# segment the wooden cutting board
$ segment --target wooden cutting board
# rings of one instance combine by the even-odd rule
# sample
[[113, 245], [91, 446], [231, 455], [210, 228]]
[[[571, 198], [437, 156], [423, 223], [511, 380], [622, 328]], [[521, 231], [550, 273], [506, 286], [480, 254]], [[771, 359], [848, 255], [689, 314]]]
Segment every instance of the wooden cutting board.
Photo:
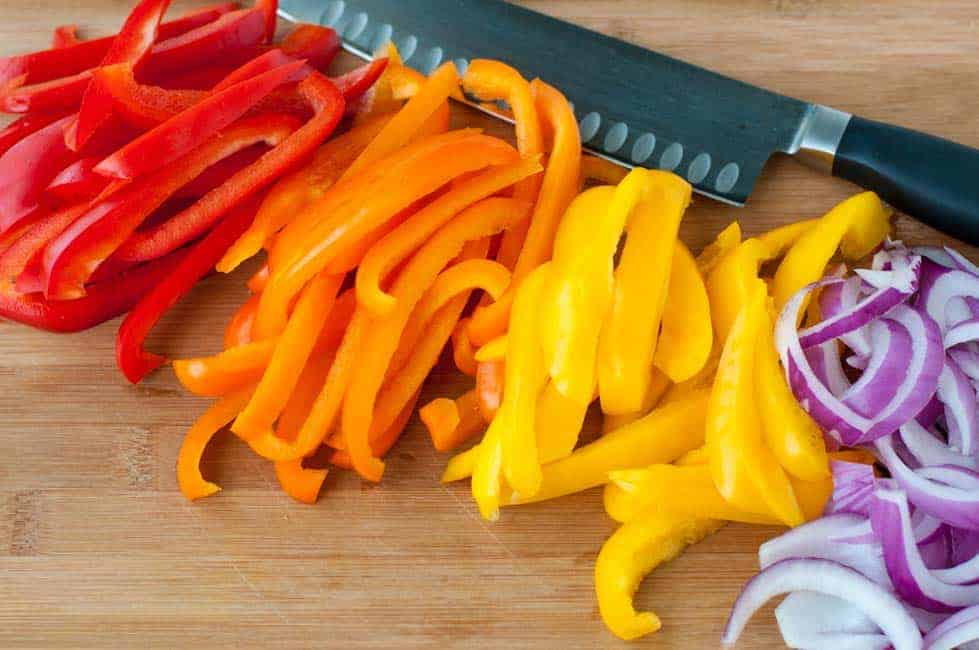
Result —
[[[613, 526], [601, 510], [600, 491], [507, 511], [495, 525], [479, 520], [465, 484], [442, 486], [437, 481], [446, 458], [434, 453], [416, 419], [391, 457], [384, 483], [368, 486], [349, 473], [333, 472], [316, 507], [297, 505], [279, 491], [270, 467], [226, 435], [208, 450], [203, 473], [225, 487], [219, 495], [191, 505], [177, 491], [173, 465], [183, 433], [207, 403], [183, 392], [167, 369], [135, 388], [126, 384], [114, 366], [114, 322], [77, 335], [59, 337], [0, 322], [0, 647], [432, 647], [623, 647], [601, 624], [593, 593], [593, 560]], [[979, 146], [979, 58], [979, 8], [973, 0], [769, 0], [535, 1], [524, 4], [772, 89]], [[659, 612], [664, 630], [640, 642], [644, 647], [715, 648], [729, 606], [756, 566], [756, 547], [777, 530], [732, 524], [651, 576], [638, 595], [639, 605]], [[849, 185], [819, 176], [787, 160], [773, 160], [746, 209], [738, 210], [700, 199], [684, 221], [682, 238], [697, 251], [728, 221], [740, 218], [748, 234], [823, 212], [855, 190]], [[0, 55], [46, 47], [55, 24], [78, 23], [83, 36], [102, 35], [119, 26], [130, 0], [5, 0], [0, 7]], [[205, 281], [154, 332], [149, 347], [178, 357], [216, 351], [226, 319], [243, 298], [244, 272]], [[769, 610], [749, 627], [742, 647], [765, 648], [781, 644]], [[445, 364], [429, 382], [423, 398], [461, 392], [467, 383]], [[911, 243], [942, 243], [940, 235], [903, 217], [897, 220], [897, 234]]]

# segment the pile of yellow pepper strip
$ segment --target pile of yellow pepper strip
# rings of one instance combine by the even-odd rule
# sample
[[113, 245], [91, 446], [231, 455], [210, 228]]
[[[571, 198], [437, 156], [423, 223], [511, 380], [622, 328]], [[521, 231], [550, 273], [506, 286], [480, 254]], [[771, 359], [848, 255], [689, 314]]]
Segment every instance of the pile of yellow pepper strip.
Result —
[[[631, 640], [660, 628], [656, 614], [635, 612], [631, 598], [645, 574], [729, 521], [795, 526], [820, 515], [832, 489], [828, 454], [821, 431], [795, 400], [784, 377], [773, 342], [774, 313], [794, 291], [823, 276], [837, 249], [850, 261], [866, 256], [889, 231], [889, 211], [873, 193], [857, 194], [819, 219], [800, 222], [742, 241], [739, 224], [732, 224], [695, 260], [675, 235], [690, 198], [690, 186], [673, 174], [636, 169], [615, 186], [598, 186], [576, 197], [560, 223], [551, 261], [535, 269], [516, 293], [505, 343], [477, 351], [477, 358], [498, 354], [506, 369], [502, 403], [480, 444], [450, 460], [442, 481], [471, 477], [472, 494], [484, 518], [497, 519], [501, 506], [546, 500], [605, 484], [605, 510], [622, 525], [604, 545], [595, 566], [596, 592], [604, 621], [618, 637]], [[586, 410], [596, 399], [606, 419], [605, 435], [575, 450]], [[762, 266], [781, 259], [773, 278], [762, 277]], [[862, 458], [852, 452], [834, 452], [851, 460]], [[618, 259], [616, 253], [622, 235], [626, 240]]]

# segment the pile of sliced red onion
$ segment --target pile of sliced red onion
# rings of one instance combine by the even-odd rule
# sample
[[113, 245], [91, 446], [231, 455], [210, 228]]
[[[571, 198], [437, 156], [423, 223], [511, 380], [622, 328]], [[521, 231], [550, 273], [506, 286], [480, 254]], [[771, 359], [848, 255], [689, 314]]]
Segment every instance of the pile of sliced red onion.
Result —
[[[815, 649], [914, 648], [944, 649], [979, 646], [979, 300], [979, 268], [951, 248], [906, 248], [890, 241], [873, 259], [872, 269], [860, 269], [847, 278], [844, 271], [800, 290], [786, 305], [776, 326], [776, 343], [794, 395], [825, 432], [828, 446], [861, 447], [873, 452], [891, 477], [879, 479], [869, 465], [833, 461], [834, 493], [822, 518], [794, 529], [762, 545], [758, 554], [762, 571], [748, 583], [733, 608], [722, 642], [733, 645], [752, 614], [773, 596], [789, 594], [775, 611], [783, 638], [790, 647]], [[798, 330], [804, 304], [817, 289], [822, 321]]]

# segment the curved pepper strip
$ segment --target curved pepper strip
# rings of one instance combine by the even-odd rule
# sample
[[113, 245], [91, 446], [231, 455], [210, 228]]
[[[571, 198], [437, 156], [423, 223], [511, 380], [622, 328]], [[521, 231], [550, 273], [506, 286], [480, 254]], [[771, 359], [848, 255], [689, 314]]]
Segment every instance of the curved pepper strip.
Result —
[[268, 339], [260, 341], [248, 342], [225, 350], [217, 355], [172, 361], [177, 380], [191, 393], [202, 396], [219, 397], [246, 386], [254, 386], [262, 376], [275, 349], [278, 339]]
[[475, 390], [470, 390], [455, 399], [437, 398], [419, 409], [419, 418], [428, 430], [435, 449], [440, 452], [453, 451], [485, 427], [486, 423], [479, 409], [479, 400]]
[[548, 382], [538, 398], [535, 423], [536, 437], [540, 462], [546, 464], [565, 458], [571, 454], [577, 444], [587, 411], [587, 407], [572, 401], [557, 390], [553, 383]]
[[251, 294], [260, 294], [264, 289], [267, 284], [270, 273], [270, 268], [268, 262], [266, 262], [250, 277], [246, 283], [246, 286]]
[[[505, 331], [515, 290], [530, 271], [551, 258], [555, 236], [562, 217], [577, 194], [581, 160], [581, 142], [577, 121], [567, 100], [558, 90], [536, 78], [530, 85], [535, 101], [536, 109], [545, 125], [553, 132], [553, 142], [524, 241], [514, 266], [514, 288], [503, 298], [474, 312], [471, 328], [479, 334], [478, 343], [485, 343], [488, 332], [496, 330], [497, 336]], [[501, 247], [500, 257], [505, 261], [510, 254], [506, 249], [508, 242], [505, 235]]]
[[77, 25], [73, 24], [57, 26], [53, 32], [51, 46], [53, 48], [61, 48], [68, 47], [76, 45], [82, 41], [77, 34]]
[[242, 116], [276, 88], [284, 84], [297, 82], [309, 75], [310, 70], [302, 61], [293, 61], [213, 92], [196, 104], [130, 142], [99, 163], [94, 169], [102, 176], [127, 180], [143, 176], [172, 163]]
[[[604, 319], [612, 300], [612, 261], [624, 223], [624, 215], [617, 224], [610, 219], [596, 216], [606, 214], [615, 191], [613, 187], [602, 186], [586, 190], [573, 201], [563, 219], [555, 241], [550, 285], [545, 294], [541, 307], [543, 311], [541, 335], [546, 359], [550, 359], [550, 378], [560, 392], [580, 404], [591, 404], [597, 383], [596, 364], [599, 337]], [[477, 333], [471, 329], [471, 336], [476, 337]]]
[[264, 200], [252, 225], [233, 246], [217, 266], [217, 270], [223, 273], [230, 273], [244, 261], [257, 254], [270, 238], [289, 222], [292, 218], [331, 187], [344, 171], [391, 118], [387, 115], [381, 115], [329, 140], [318, 149], [308, 164], [277, 181]]
[[673, 385], [668, 377], [655, 366], [652, 371], [652, 376], [644, 396], [641, 410], [636, 412], [624, 414], [603, 414], [602, 430], [604, 434], [632, 423], [650, 412], [662, 399], [666, 393]]
[[704, 281], [690, 252], [681, 242], [677, 242], [672, 259], [672, 264], [662, 320], [662, 326], [653, 361], [654, 365], [676, 383], [689, 379], [704, 367], [713, 347], [713, 331], [711, 323], [709, 299]]
[[384, 114], [396, 111], [402, 107], [402, 103], [394, 98], [391, 82], [396, 70], [403, 68], [403, 61], [394, 43], [388, 42], [372, 54], [374, 58], [388, 58], [388, 64], [384, 71], [375, 84], [356, 102], [350, 107], [354, 114], [353, 125], [358, 125], [363, 121]]
[[[507, 102], [513, 114], [518, 151], [524, 156], [540, 154], [544, 152], [544, 141], [538, 111], [530, 85], [515, 69], [499, 61], [474, 58], [466, 69], [462, 82], [464, 90], [484, 100], [502, 100]], [[496, 260], [513, 269], [523, 247], [530, 223], [526, 222], [508, 231], [502, 238]], [[541, 185], [541, 177], [535, 176], [521, 181], [515, 188], [514, 198], [536, 201]]]
[[[180, 162], [129, 184], [93, 206], [46, 246], [43, 259], [46, 296], [65, 300], [85, 294], [85, 285], [94, 270], [118, 248], [150, 214], [162, 205], [175, 191], [200, 174], [215, 162], [258, 142], [274, 144], [284, 140], [297, 126], [292, 117], [270, 117], [243, 120], [187, 156]], [[234, 207], [235, 201], [226, 207]]]
[[757, 285], [759, 270], [762, 264], [771, 258], [771, 251], [759, 238], [751, 238], [730, 249], [717, 263], [707, 277], [706, 284], [710, 300], [709, 306], [717, 343], [722, 346], [727, 339], [736, 319]]
[[511, 199], [487, 199], [465, 210], [435, 234], [411, 259], [395, 280], [392, 292], [397, 301], [397, 309], [374, 323], [358, 361], [358, 371], [353, 378], [343, 404], [342, 428], [354, 466], [361, 475], [370, 480], [379, 481], [384, 465], [370, 455], [369, 434], [377, 393], [380, 389], [387, 369], [413, 309], [451, 259], [460, 253], [465, 242], [480, 239], [497, 233], [526, 215], [531, 206]]
[[770, 513], [789, 526], [799, 525], [804, 519], [788, 478], [764, 443], [761, 428], [761, 418], [755, 392], [757, 347], [762, 328], [770, 326], [767, 311], [767, 294], [763, 283], [756, 278], [749, 298], [735, 322], [724, 346], [707, 409], [705, 436], [709, 452], [711, 473], [718, 490], [725, 499], [740, 509], [758, 513]]
[[654, 612], [636, 612], [632, 599], [643, 578], [661, 564], [675, 558], [687, 547], [700, 541], [720, 528], [724, 523], [709, 519], [699, 519], [656, 513], [622, 525], [603, 545], [595, 565], [595, 590], [603, 620], [610, 631], [623, 640], [635, 639], [660, 629], [661, 622]]
[[252, 329], [257, 311], [259, 296], [252, 295], [234, 314], [225, 329], [223, 337], [223, 348], [227, 350], [252, 342]]
[[760, 329], [757, 346], [755, 376], [758, 406], [766, 444], [780, 464], [789, 474], [805, 481], [814, 481], [824, 479], [830, 475], [829, 461], [822, 431], [798, 403], [787, 383], [778, 357], [773, 334], [774, 324], [770, 315]]
[[772, 259], [783, 256], [786, 250], [791, 246], [805, 233], [818, 223], [820, 219], [810, 219], [792, 223], [767, 231], [757, 237], [769, 250]]
[[380, 288], [388, 273], [420, 246], [437, 230], [467, 206], [491, 196], [543, 169], [537, 158], [522, 158], [515, 161], [491, 167], [461, 182], [421, 210], [407, 219], [403, 225], [382, 239], [368, 252], [358, 270], [356, 281], [358, 299], [369, 309], [379, 315], [390, 313], [395, 307], [395, 298]]
[[698, 268], [704, 277], [708, 277], [718, 263], [728, 252], [742, 242], [742, 234], [740, 224], [736, 221], [731, 223], [720, 232], [712, 243], [705, 247], [703, 251], [696, 258]]
[[87, 208], [87, 204], [81, 204], [45, 215], [30, 223], [30, 227], [15, 240], [0, 257], [0, 290], [10, 290], [14, 288], [20, 293], [31, 293], [43, 290], [43, 286], [28, 288], [25, 275], [40, 275], [40, 260], [41, 252], [48, 242], [58, 235], [81, 215]]
[[0, 157], [12, 147], [28, 136], [47, 126], [53, 122], [65, 117], [65, 112], [50, 112], [44, 113], [38, 112], [25, 115], [6, 125], [0, 132]]
[[303, 459], [274, 463], [274, 469], [277, 480], [285, 493], [298, 502], [312, 505], [316, 502], [328, 473], [327, 469], [315, 469], [303, 467]]
[[239, 390], [220, 399], [204, 412], [192, 426], [184, 437], [177, 459], [177, 477], [179, 488], [186, 498], [193, 500], [211, 495], [221, 490], [219, 486], [204, 479], [200, 470], [200, 460], [207, 445], [216, 433], [232, 421], [250, 397], [251, 387]]
[[[632, 171], [616, 189], [606, 217], [612, 224], [625, 223], [628, 236], [615, 272], [613, 299], [601, 333], [598, 351], [598, 380], [602, 410], [607, 413], [621, 414], [639, 411], [651, 377], [650, 371], [656, 351], [661, 318], [667, 298], [672, 260], [680, 221], [690, 201], [691, 186], [675, 174], [638, 169]], [[654, 268], [650, 268], [650, 260], [656, 261]]]
[[201, 240], [193, 245], [186, 256], [167, 279], [156, 286], [132, 309], [121, 324], [117, 334], [116, 345], [117, 365], [129, 381], [135, 384], [166, 361], [165, 357], [144, 351], [143, 344], [146, 336], [163, 315], [205, 275], [210, 272], [217, 261], [246, 228], [253, 216], [258, 204], [254, 200], [241, 206], [229, 215]]
[[306, 60], [307, 64], [320, 71], [324, 72], [342, 48], [341, 39], [334, 29], [316, 24], [303, 23], [296, 25], [276, 46], [292, 58]]
[[201, 234], [222, 215], [237, 204], [254, 195], [284, 173], [306, 159], [333, 131], [343, 114], [344, 100], [332, 83], [315, 71], [299, 84], [298, 88], [301, 95], [313, 108], [315, 116], [254, 163], [238, 172], [225, 183], [207, 194], [188, 209], [160, 225], [143, 233], [139, 233], [119, 251], [120, 259], [131, 260], [153, 259], [180, 246]]
[[475, 350], [468, 337], [467, 329], [469, 321], [469, 318], [463, 318], [459, 322], [453, 332], [451, 338], [453, 350], [453, 360], [457, 370], [468, 376], [475, 377], [477, 370], [477, 362], [475, 358]]
[[442, 106], [459, 84], [458, 73], [453, 63], [448, 62], [437, 69], [413, 98], [389, 121], [378, 135], [344, 173], [342, 179], [348, 178], [360, 171], [380, 162], [387, 156], [409, 142], [434, 112]]
[[321, 275], [313, 279], [301, 295], [277, 344], [268, 366], [252, 398], [232, 426], [232, 431], [244, 439], [249, 440], [272, 430], [273, 424], [282, 412], [306, 365], [326, 319], [332, 308], [343, 280], [342, 276]]
[[[379, 436], [371, 442], [372, 451], [376, 456], [381, 457], [385, 456], [399, 439], [411, 417], [420, 392], [418, 390], [415, 395], [406, 402], [403, 408], [384, 433]], [[349, 454], [346, 450], [336, 450], [330, 457], [331, 464], [347, 469], [353, 469]]]
[[489, 342], [479, 348], [474, 355], [474, 359], [479, 362], [498, 360], [505, 360], [507, 345], [507, 335], [502, 335]]
[[889, 234], [891, 210], [872, 192], [863, 192], [840, 203], [804, 233], [791, 247], [776, 272], [772, 290], [776, 308], [780, 309], [793, 294], [804, 286], [823, 277], [827, 265], [838, 247], [847, 260], [856, 260], [870, 253]]
[[[358, 185], [356, 176], [351, 183], [335, 185], [336, 193], [342, 197], [357, 197], [354, 204], [345, 209], [322, 211], [338, 198], [325, 196], [310, 206], [302, 216], [288, 225], [279, 236], [271, 255], [273, 272], [263, 296], [257, 324], [260, 333], [273, 333], [281, 330], [282, 310], [307, 280], [360, 242], [363, 238], [411, 204], [434, 191], [461, 174], [492, 165], [515, 161], [516, 152], [503, 141], [483, 135], [457, 136], [450, 132], [430, 139], [422, 148], [425, 154], [409, 158], [404, 164], [392, 165], [375, 187], [383, 189], [365, 194], [352, 191], [350, 187]], [[310, 228], [308, 223], [322, 214], [325, 221]], [[432, 146], [432, 141], [447, 143], [443, 146]]]
[[[120, 64], [128, 64], [136, 67], [149, 52], [157, 38], [159, 25], [165, 12], [170, 4], [170, 0], [141, 0], [128, 16], [119, 33], [101, 62], [99, 67]], [[66, 141], [70, 149], [80, 151], [100, 127], [110, 120], [111, 114], [104, 111], [103, 107], [91, 101], [94, 90], [90, 83], [82, 97], [77, 119], [71, 129], [66, 132]]]
[[373, 61], [365, 65], [332, 79], [348, 102], [345, 111], [346, 115], [350, 115], [355, 112], [357, 105], [357, 100], [365, 94], [379, 79], [389, 64], [387, 59], [381, 58]]

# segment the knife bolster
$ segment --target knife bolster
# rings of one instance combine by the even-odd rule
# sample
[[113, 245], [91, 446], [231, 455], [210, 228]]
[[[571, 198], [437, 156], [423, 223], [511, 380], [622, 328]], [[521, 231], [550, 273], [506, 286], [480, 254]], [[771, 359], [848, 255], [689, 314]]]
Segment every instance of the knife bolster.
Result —
[[815, 169], [828, 174], [832, 173], [835, 157], [844, 133], [853, 115], [822, 105], [813, 105], [800, 125], [792, 146], [788, 152], [801, 162]]

